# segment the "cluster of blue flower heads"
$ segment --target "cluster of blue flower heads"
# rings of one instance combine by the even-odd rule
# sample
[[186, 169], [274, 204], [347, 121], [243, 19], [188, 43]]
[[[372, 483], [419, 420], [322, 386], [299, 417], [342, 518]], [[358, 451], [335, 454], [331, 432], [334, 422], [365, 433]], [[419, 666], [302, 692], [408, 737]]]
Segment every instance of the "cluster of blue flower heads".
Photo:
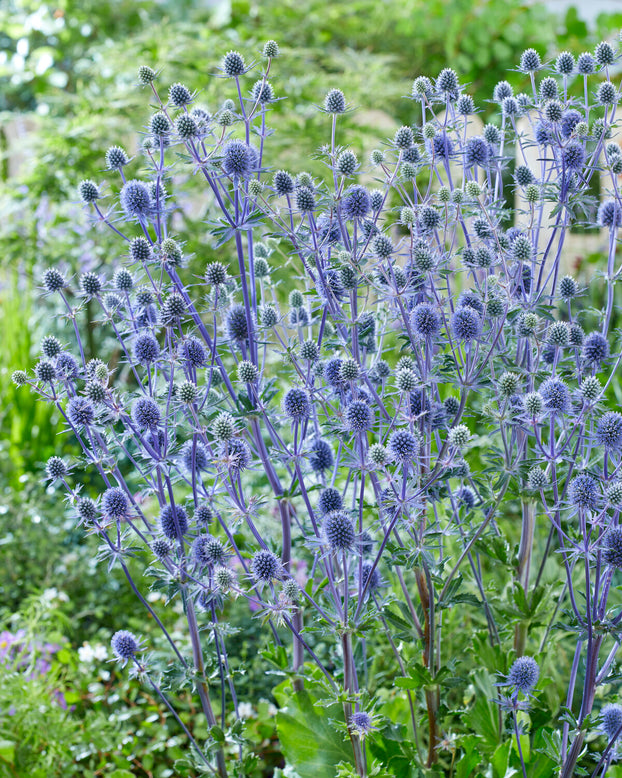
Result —
[[[622, 565], [622, 529], [617, 526], [622, 490], [617, 479], [622, 455], [622, 414], [607, 407], [607, 380], [621, 354], [610, 329], [614, 300], [598, 277], [607, 303], [598, 315], [588, 309], [581, 285], [563, 264], [566, 232], [590, 208], [589, 181], [602, 167], [610, 193], [596, 210], [612, 286], [622, 206], [617, 186], [622, 153], [609, 139], [619, 95], [608, 70], [620, 57], [607, 43], [589, 55], [560, 54], [549, 67], [532, 48], [522, 54], [518, 69], [532, 81], [527, 93], [515, 94], [510, 82], [500, 80], [490, 97], [496, 111], [483, 128], [473, 129], [478, 108], [453, 69], [413, 81], [411, 126], [402, 126], [366, 158], [334, 140], [350, 107], [341, 89], [329, 89], [321, 104], [331, 142], [322, 150], [327, 176], [271, 169], [265, 160], [271, 104], [277, 99], [266, 68], [244, 94], [244, 80], [253, 67], [235, 50], [225, 54], [219, 70], [237, 95], [213, 111], [196, 104], [197, 93], [177, 82], [162, 97], [156, 72], [142, 66], [138, 80], [158, 103], [136, 159], [116, 145], [104, 155], [111, 186], [84, 180], [77, 189], [85, 208], [119, 236], [119, 256], [104, 271], [70, 279], [62, 266], [47, 269], [40, 280], [45, 293], [57, 297], [71, 321], [86, 302], [116, 342], [118, 367], [90, 353], [77, 327], [73, 344], [48, 335], [34, 370], [13, 375], [57, 407], [84, 451], [83, 463], [49, 459], [46, 476], [63, 483], [78, 520], [99, 536], [112, 563], [123, 562], [131, 537], [141, 539], [163, 579], [183, 587], [194, 659], [202, 667], [195, 607], [214, 624], [228, 596], [242, 597], [293, 632], [293, 670], [314, 659], [306, 635], [316, 617], [350, 635], [389, 592], [412, 605], [397, 548], [412, 549], [422, 607], [439, 595], [427, 566], [434, 554], [468, 559], [477, 579], [469, 532], [492, 532], [493, 493], [512, 484], [549, 519], [568, 572], [579, 556], [598, 569], [595, 597], [606, 606], [603, 586]], [[175, 230], [172, 169], [181, 159], [204, 180], [217, 213], [210, 225], [226, 247], [214, 258], [193, 257]], [[512, 666], [507, 680], [517, 693], [534, 694], [540, 670], [533, 659], [522, 655]], [[506, 482], [473, 478], [469, 464], [472, 450], [486, 444]], [[123, 630], [112, 637], [113, 654], [124, 662], [134, 660], [142, 645]], [[351, 644], [341, 645], [346, 692], [359, 690]], [[349, 718], [351, 732], [361, 739], [373, 731], [372, 717], [357, 707]], [[101, 493], [86, 494], [77, 481], [81, 467], [99, 473]], [[612, 739], [621, 726], [618, 706], [603, 708], [603, 729]], [[585, 101], [568, 97], [568, 79], [585, 79]], [[262, 53], [269, 64], [280, 52], [271, 40]], [[511, 203], [504, 182], [513, 165]], [[574, 597], [577, 622], [587, 623]]]

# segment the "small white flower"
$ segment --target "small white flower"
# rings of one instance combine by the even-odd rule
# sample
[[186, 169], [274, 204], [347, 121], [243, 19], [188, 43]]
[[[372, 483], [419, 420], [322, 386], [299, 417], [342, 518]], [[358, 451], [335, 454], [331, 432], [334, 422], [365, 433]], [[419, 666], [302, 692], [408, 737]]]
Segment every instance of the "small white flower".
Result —
[[247, 702], [243, 702], [238, 705], [238, 713], [241, 719], [248, 719], [254, 717], [254, 712], [252, 704]]

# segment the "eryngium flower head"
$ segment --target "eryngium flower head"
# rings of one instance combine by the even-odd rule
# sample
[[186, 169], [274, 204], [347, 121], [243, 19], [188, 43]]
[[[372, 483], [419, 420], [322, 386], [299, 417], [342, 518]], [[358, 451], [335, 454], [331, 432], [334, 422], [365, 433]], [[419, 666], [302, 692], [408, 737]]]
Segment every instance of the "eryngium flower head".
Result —
[[156, 76], [156, 72], [151, 68], [143, 65], [139, 67], [138, 72], [138, 79], [140, 84], [144, 86], [150, 84], [155, 80]]
[[[374, 727], [373, 719], [369, 714], [364, 711], [360, 710], [352, 714], [350, 721], [350, 728], [360, 737], [364, 737], [370, 733]], [[378, 575], [378, 580], [380, 580], [380, 575]], [[371, 588], [378, 588], [376, 587], [370, 587]]]
[[611, 527], [604, 538], [603, 545], [602, 557], [605, 563], [618, 569], [622, 569], [622, 527]]
[[236, 304], [227, 312], [226, 321], [226, 326], [229, 337], [233, 340], [240, 342], [247, 341], [249, 337], [249, 331], [245, 308], [241, 304]]
[[596, 62], [593, 56], [588, 52], [580, 54], [577, 60], [577, 70], [579, 74], [584, 75], [588, 75], [594, 73], [596, 66]]
[[[380, 586], [381, 580], [380, 573], [371, 561], [364, 561], [361, 567], [360, 574], [358, 573], [358, 569], [355, 571], [357, 580], [361, 591], [366, 589], [368, 593], [376, 591]], [[359, 549], [362, 544], [359, 542]], [[370, 540], [367, 544], [371, 545]], [[370, 536], [366, 533], [368, 537]]]
[[93, 522], [97, 516], [97, 508], [95, 503], [90, 497], [79, 497], [76, 503], [76, 511], [82, 522]]
[[171, 552], [171, 547], [167, 540], [161, 539], [155, 539], [152, 544], [151, 547], [154, 554], [158, 559], [163, 560], [168, 558]]
[[182, 350], [185, 360], [193, 367], [204, 367], [207, 363], [207, 353], [201, 341], [195, 337], [189, 337], [183, 344]]
[[194, 443], [188, 440], [182, 447], [180, 453], [181, 459], [187, 471], [191, 472], [203, 471], [207, 469], [209, 464], [208, 456], [205, 447], [199, 442]]
[[148, 365], [156, 361], [160, 354], [160, 347], [155, 337], [149, 333], [139, 335], [135, 342], [133, 349], [134, 358], [142, 365]]
[[352, 151], [346, 150], [339, 155], [336, 161], [335, 168], [339, 175], [346, 176], [350, 176], [355, 172], [358, 162], [356, 155]]
[[246, 469], [249, 465], [251, 461], [251, 452], [245, 441], [236, 438], [227, 441], [223, 441], [221, 447], [221, 453], [226, 462], [228, 469], [234, 473], [238, 473]]
[[142, 397], [136, 400], [132, 408], [132, 418], [139, 429], [148, 429], [156, 427], [160, 423], [161, 417], [160, 409], [153, 399], [146, 397]]
[[575, 66], [575, 61], [573, 56], [569, 51], [565, 51], [558, 54], [555, 64], [555, 70], [562, 75], [571, 75]]
[[[52, 382], [56, 377], [56, 371], [53, 364], [49, 361], [43, 360], [36, 365], [34, 369], [35, 376], [38, 381], [47, 382]], [[26, 374], [24, 373], [25, 378], [23, 382], [20, 375], [20, 383], [25, 383], [27, 378]]]
[[118, 146], [111, 146], [106, 153], [106, 165], [110, 170], [119, 169], [128, 164], [129, 158], [127, 154], [123, 148]]
[[600, 84], [597, 91], [597, 102], [601, 105], [615, 105], [618, 101], [618, 96], [616, 88], [611, 82], [607, 81]]
[[548, 480], [545, 471], [538, 466], [534, 466], [529, 470], [527, 478], [527, 485], [532, 491], [536, 491], [545, 488]]
[[562, 414], [567, 413], [570, 409], [570, 394], [566, 385], [562, 380], [555, 378], [548, 378], [541, 386], [539, 392], [543, 399], [545, 409], [554, 414]]
[[317, 473], [321, 473], [333, 466], [334, 460], [332, 450], [328, 442], [321, 439], [316, 439], [311, 445], [309, 456], [309, 462], [313, 471]]
[[370, 195], [366, 187], [359, 185], [353, 185], [346, 191], [341, 204], [343, 214], [346, 219], [351, 220], [363, 218], [368, 214], [371, 209], [371, 200]]
[[465, 146], [465, 163], [466, 167], [470, 167], [477, 166], [484, 167], [488, 164], [490, 153], [490, 147], [487, 141], [482, 136], [475, 136], [468, 139]]
[[198, 125], [194, 119], [186, 114], [181, 114], [175, 121], [175, 130], [177, 134], [183, 141], [198, 135], [199, 131]]
[[94, 423], [95, 417], [94, 407], [89, 399], [82, 397], [74, 397], [69, 402], [66, 409], [67, 415], [71, 423], [76, 427], [83, 426], [88, 426]]
[[59, 340], [54, 336], [50, 335], [44, 337], [41, 342], [41, 350], [44, 356], [49, 359], [52, 359], [58, 355], [62, 350], [62, 346]]
[[276, 41], [272, 40], [268, 40], [264, 45], [262, 54], [266, 58], [276, 58], [279, 54], [279, 47]]
[[455, 71], [450, 68], [445, 68], [440, 73], [436, 81], [436, 87], [438, 91], [445, 93], [447, 97], [457, 98], [457, 95], [459, 87], [458, 77]]
[[452, 327], [455, 337], [468, 342], [478, 337], [481, 331], [482, 324], [480, 317], [474, 308], [465, 305], [456, 309], [452, 318]]
[[537, 71], [541, 66], [541, 60], [540, 56], [536, 50], [532, 48], [529, 48], [522, 53], [519, 67], [522, 72], [527, 73], [531, 73]]
[[432, 85], [430, 79], [424, 76], [420, 76], [415, 79], [412, 86], [412, 96], [416, 98], [426, 97], [430, 97], [432, 93]]
[[284, 196], [293, 192], [295, 187], [293, 178], [289, 173], [283, 170], [280, 170], [275, 173], [273, 180], [273, 186], [277, 195], [280, 196]]
[[581, 120], [581, 115], [578, 111], [571, 109], [564, 112], [562, 116], [560, 129], [563, 138], [569, 138], [572, 134], [576, 126]]
[[567, 346], [569, 342], [569, 329], [567, 323], [562, 321], [559, 321], [552, 324], [549, 329], [548, 335], [549, 343], [557, 348], [561, 348]]
[[88, 272], [81, 275], [80, 280], [80, 286], [85, 295], [93, 296], [98, 294], [101, 290], [102, 286], [101, 280], [97, 274], [92, 272]]
[[561, 279], [559, 287], [559, 295], [562, 300], [569, 300], [576, 296], [578, 289], [575, 279], [571, 276], [567, 275]]
[[502, 103], [504, 99], [508, 98], [513, 96], [513, 89], [511, 85], [506, 80], [502, 80], [495, 85], [493, 92], [493, 100], [498, 103]]
[[393, 251], [393, 245], [391, 240], [387, 235], [379, 234], [372, 240], [372, 249], [377, 257], [384, 259], [390, 257]]
[[152, 208], [152, 203], [150, 193], [148, 187], [142, 182], [135, 179], [131, 179], [124, 184], [120, 194], [120, 201], [122, 209], [128, 217], [146, 218], [150, 215]]
[[622, 449], [622, 414], [610, 411], [605, 413], [597, 422], [595, 434], [597, 442], [607, 450], [616, 451]]
[[256, 151], [253, 148], [242, 141], [237, 139], [228, 142], [223, 151], [222, 168], [227, 174], [241, 178], [245, 178], [256, 168], [258, 160]]
[[450, 445], [459, 448], [466, 445], [470, 437], [470, 432], [467, 426], [463, 424], [460, 424], [453, 427], [449, 430], [448, 438]]
[[182, 107], [189, 104], [192, 100], [192, 94], [186, 86], [180, 83], [173, 83], [169, 89], [169, 102], [176, 107]]
[[411, 321], [413, 329], [420, 335], [425, 338], [430, 338], [437, 334], [440, 330], [442, 321], [440, 315], [434, 307], [428, 303], [421, 303], [413, 309], [411, 316]]
[[594, 402], [600, 395], [602, 387], [599, 380], [594, 376], [588, 376], [584, 378], [580, 388], [581, 395], [589, 402]]
[[176, 539], [178, 535], [182, 536], [187, 532], [188, 526], [187, 515], [185, 509], [180, 506], [167, 505], [162, 510], [160, 516], [160, 527], [163, 534], [170, 539]]
[[599, 226], [617, 229], [622, 223], [622, 207], [613, 200], [607, 200], [601, 204], [598, 210], [598, 222]]
[[586, 157], [585, 151], [582, 144], [578, 142], [572, 141], [566, 145], [562, 152], [562, 161], [564, 166], [567, 171], [579, 172], [584, 168]]
[[46, 462], [46, 473], [48, 478], [53, 481], [62, 478], [67, 474], [68, 470], [67, 466], [61, 457], [53, 456]]
[[277, 577], [280, 571], [280, 564], [278, 559], [274, 553], [268, 550], [259, 550], [252, 558], [250, 568], [256, 580], [264, 582], [268, 582]]
[[221, 565], [225, 562], [227, 554], [223, 545], [219, 539], [209, 536], [198, 536], [194, 542], [192, 550], [193, 556], [198, 565], [202, 567], [209, 565], [212, 566]]
[[598, 332], [591, 332], [585, 339], [583, 345], [583, 358], [591, 365], [599, 365], [609, 356], [609, 345], [606, 337]]
[[132, 633], [126, 630], [120, 630], [113, 634], [111, 641], [111, 647], [116, 658], [124, 664], [133, 659], [140, 649], [140, 642]]
[[55, 292], [63, 289], [66, 285], [65, 279], [61, 272], [54, 268], [47, 268], [44, 273], [42, 280], [44, 288], [49, 292]]
[[301, 212], [309, 212], [314, 210], [316, 202], [315, 201], [315, 197], [312, 189], [306, 186], [301, 186], [296, 189], [296, 208]]
[[82, 181], [79, 185], [78, 189], [81, 200], [86, 203], [92, 203], [101, 197], [98, 186], [92, 181], [87, 179]]
[[205, 504], [201, 504], [195, 509], [194, 516], [195, 521], [199, 524], [203, 526], [207, 526], [211, 521], [214, 515], [212, 510], [209, 505]]
[[227, 77], [235, 77], [243, 75], [245, 71], [245, 64], [243, 56], [238, 51], [229, 51], [223, 58], [221, 64], [221, 68]]
[[466, 486], [462, 486], [457, 490], [456, 494], [456, 498], [459, 506], [463, 506], [470, 510], [474, 507], [475, 503], [475, 494], [472, 489]]
[[331, 89], [327, 94], [324, 101], [324, 108], [327, 113], [334, 114], [340, 114], [346, 112], [346, 102], [344, 94], [340, 89]]
[[596, 46], [594, 54], [596, 62], [602, 67], [612, 65], [615, 61], [615, 52], [611, 44], [606, 41], [602, 41]]
[[414, 142], [414, 135], [412, 129], [408, 126], [401, 126], [396, 132], [394, 138], [394, 145], [399, 149], [406, 149], [412, 146]]
[[355, 400], [348, 405], [345, 414], [346, 424], [349, 430], [356, 433], [368, 430], [373, 426], [374, 418], [374, 414], [372, 409], [367, 402], [360, 400]]
[[394, 457], [401, 462], [413, 461], [419, 450], [419, 443], [417, 438], [412, 434], [405, 430], [397, 430], [392, 435], [388, 444], [388, 448]]
[[608, 737], [610, 741], [619, 739], [622, 729], [622, 706], [618, 704], [606, 704], [601, 710], [602, 729]]
[[59, 377], [68, 379], [70, 380], [77, 379], [78, 375], [78, 367], [75, 358], [70, 354], [66, 352], [61, 352], [58, 356], [56, 362], [56, 372]]
[[350, 517], [345, 511], [339, 510], [327, 514], [322, 525], [325, 538], [331, 549], [338, 551], [348, 551], [352, 549], [355, 543], [356, 535], [353, 523]]
[[440, 131], [433, 136], [431, 140], [431, 150], [434, 156], [435, 157], [443, 159], [449, 159], [453, 154], [454, 147], [453, 142], [445, 131]]
[[467, 116], [475, 112], [475, 105], [473, 99], [470, 95], [466, 94], [461, 94], [456, 103], [456, 110], [458, 115]]
[[283, 401], [283, 409], [286, 415], [294, 421], [299, 423], [310, 417], [311, 406], [308, 394], [304, 389], [297, 387], [292, 387], [286, 394]]
[[552, 77], [546, 77], [541, 82], [539, 88], [540, 99], [545, 102], [551, 100], [557, 99], [558, 95], [558, 88], [557, 81]]
[[343, 506], [343, 499], [339, 490], [333, 487], [328, 487], [321, 492], [318, 502], [318, 509], [320, 513], [324, 514], [342, 510]]
[[538, 680], [539, 674], [539, 667], [533, 658], [526, 656], [522, 656], [515, 660], [509, 672], [507, 679], [509, 684], [513, 686], [518, 691], [528, 694], [535, 686]]
[[614, 481], [607, 487], [606, 492], [609, 503], [613, 506], [618, 507], [622, 507], [622, 481]]
[[21, 370], [16, 370], [12, 372], [11, 379], [13, 383], [17, 386], [22, 386], [28, 383], [28, 375], [25, 371]]
[[572, 479], [569, 488], [569, 498], [571, 503], [577, 507], [588, 510], [593, 510], [597, 507], [599, 492], [598, 485], [595, 479], [591, 476], [587, 474], [581, 474]]
[[127, 516], [128, 512], [128, 500], [124, 491], [118, 487], [111, 487], [104, 492], [102, 499], [102, 509], [105, 516], [114, 519], [121, 519]]

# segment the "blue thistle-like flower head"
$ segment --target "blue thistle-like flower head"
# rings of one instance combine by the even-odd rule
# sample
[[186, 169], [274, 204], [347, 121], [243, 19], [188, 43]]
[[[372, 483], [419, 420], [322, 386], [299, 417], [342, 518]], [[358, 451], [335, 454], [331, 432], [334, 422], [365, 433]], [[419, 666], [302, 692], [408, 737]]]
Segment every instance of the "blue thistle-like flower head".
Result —
[[618, 229], [622, 223], [622, 207], [615, 201], [611, 199], [601, 204], [598, 210], [598, 224], [603, 227], [607, 227], [611, 229]]
[[372, 409], [368, 403], [362, 400], [355, 400], [348, 405], [345, 414], [346, 425], [351, 432], [360, 433], [372, 428], [374, 420], [374, 414]]
[[481, 334], [482, 323], [479, 315], [475, 309], [466, 305], [457, 308], [452, 317], [452, 329], [456, 338], [468, 342], [477, 338]]
[[535, 686], [538, 680], [540, 671], [538, 665], [533, 658], [526, 656], [522, 656], [515, 660], [509, 672], [507, 679], [509, 684], [513, 686], [516, 690], [526, 694], [530, 693]]
[[253, 172], [257, 167], [258, 161], [257, 152], [253, 148], [242, 141], [237, 139], [228, 142], [223, 151], [222, 168], [229, 175], [240, 178], [245, 178]]
[[600, 711], [602, 725], [602, 729], [608, 737], [610, 741], [619, 739], [622, 729], [622, 706], [618, 704], [606, 704]]
[[593, 510], [597, 507], [599, 495], [598, 483], [593, 477], [588, 474], [581, 474], [572, 479], [569, 488], [569, 498], [571, 503], [577, 507], [587, 510]]
[[603, 540], [602, 558], [606, 564], [617, 569], [622, 569], [622, 527], [611, 527], [607, 532]]
[[327, 542], [331, 549], [342, 552], [349, 551], [354, 547], [356, 536], [353, 523], [350, 517], [345, 511], [340, 510], [329, 513], [325, 516], [322, 527]]
[[153, 206], [149, 189], [145, 183], [135, 179], [131, 179], [124, 184], [120, 194], [120, 201], [122, 209], [128, 217], [135, 217], [139, 219], [147, 218], [151, 214]]
[[300, 422], [310, 417], [311, 405], [309, 397], [307, 393], [304, 389], [297, 387], [292, 387], [285, 395], [283, 401], [283, 409], [286, 415], [295, 422]]
[[609, 355], [609, 346], [607, 338], [599, 332], [593, 332], [586, 336], [583, 345], [583, 356], [587, 363], [591, 365], [600, 365]]
[[346, 219], [351, 220], [364, 218], [371, 211], [371, 200], [369, 192], [366, 187], [359, 185], [352, 185], [346, 192], [341, 204], [343, 214]]
[[138, 428], [142, 430], [156, 428], [160, 422], [161, 418], [160, 409], [155, 401], [147, 397], [142, 397], [136, 400], [132, 408], [132, 417]]
[[343, 499], [340, 492], [333, 487], [328, 487], [321, 492], [318, 502], [318, 509], [320, 513], [324, 514], [342, 510], [343, 506]]
[[251, 570], [256, 580], [260, 582], [269, 582], [278, 577], [280, 573], [280, 564], [278, 559], [274, 553], [268, 550], [263, 549], [255, 553], [251, 561]]
[[411, 433], [405, 430], [396, 430], [392, 435], [389, 441], [388, 446], [389, 450], [398, 461], [405, 462], [414, 460], [419, 450], [419, 443], [417, 438]]
[[598, 444], [602, 446], [609, 451], [619, 451], [622, 447], [622, 414], [617, 412], [609, 411], [604, 414], [598, 421], [596, 427], [595, 434]]
[[133, 633], [126, 630], [122, 630], [115, 632], [111, 639], [111, 645], [114, 655], [124, 665], [133, 659], [140, 650], [140, 642]]
[[188, 528], [187, 514], [184, 508], [180, 506], [167, 505], [162, 510], [160, 514], [160, 529], [165, 536], [170, 539], [176, 539], [178, 535], [182, 536], [187, 532]]
[[116, 520], [124, 518], [128, 515], [129, 505], [127, 497], [124, 491], [118, 487], [110, 487], [104, 493], [102, 499], [102, 509], [105, 516]]
[[317, 473], [321, 473], [329, 469], [333, 466], [334, 460], [332, 449], [327, 441], [321, 439], [317, 439], [312, 442], [309, 454], [309, 462], [313, 471]]
[[555, 378], [548, 378], [541, 386], [539, 392], [543, 399], [545, 409], [554, 414], [564, 414], [569, 412], [571, 406], [570, 399], [570, 394], [567, 386], [561, 379]]

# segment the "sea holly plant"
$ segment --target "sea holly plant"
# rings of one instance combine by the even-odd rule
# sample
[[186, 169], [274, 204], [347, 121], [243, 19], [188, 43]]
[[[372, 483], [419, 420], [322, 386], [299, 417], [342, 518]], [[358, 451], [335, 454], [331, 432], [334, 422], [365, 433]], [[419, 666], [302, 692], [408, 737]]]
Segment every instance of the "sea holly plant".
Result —
[[[622, 567], [622, 416], [612, 401], [621, 354], [614, 326], [622, 153], [613, 139], [619, 90], [612, 78], [621, 52], [607, 41], [577, 58], [565, 51], [547, 66], [535, 50], [525, 51], [516, 67], [526, 92], [501, 79], [489, 99], [495, 110], [479, 135], [470, 131], [479, 109], [453, 69], [413, 81], [412, 119], [364, 159], [347, 145], [341, 117], [355, 108], [335, 85], [316, 106], [326, 124], [323, 179], [267, 165], [272, 104], [281, 97], [271, 77], [279, 45], [270, 40], [253, 63], [231, 50], [217, 68], [227, 97], [219, 108], [202, 107], [199, 93], [178, 82], [162, 88], [163, 75], [144, 65], [138, 77], [154, 107], [135, 158], [116, 145], [105, 154], [109, 183], [82, 180], [77, 190], [96, 226], [116, 233], [119, 248], [105, 277], [89, 272], [74, 280], [59, 266], [45, 269], [40, 285], [64, 305], [67, 327], [44, 338], [36, 367], [13, 376], [56, 406], [84, 452], [81, 461], [48, 460], [47, 477], [65, 491], [75, 519], [101, 542], [101, 557], [124, 572], [144, 611], [162, 630], [169, 658], [121, 624], [113, 625], [112, 652], [177, 715], [195, 771], [221, 775], [251, 775], [259, 762], [246, 737], [241, 708], [258, 701], [239, 698], [232, 662], [237, 647], [227, 614], [243, 602], [264, 633], [266, 669], [275, 672], [276, 721], [285, 772], [306, 776], [612, 775], [622, 728], [616, 655], [622, 639], [619, 571]], [[570, 228], [581, 223], [601, 228], [605, 257], [589, 282], [603, 292], [599, 310], [586, 305], [585, 282], [568, 273], [567, 248]], [[184, 235], [175, 231], [188, 177], [201, 181], [208, 199], [202, 255], [188, 256]], [[110, 354], [90, 354], [79, 321], [86, 302], [115, 343]], [[208, 734], [190, 731], [174, 709], [179, 690], [195, 694], [206, 720]], [[178, 602], [184, 612], [186, 637], [171, 634], [167, 612]], [[133, 577], [129, 557], [144, 562], [145, 577]], [[597, 204], [592, 193], [599, 176], [606, 192]], [[148, 581], [167, 603], [148, 596]]]

